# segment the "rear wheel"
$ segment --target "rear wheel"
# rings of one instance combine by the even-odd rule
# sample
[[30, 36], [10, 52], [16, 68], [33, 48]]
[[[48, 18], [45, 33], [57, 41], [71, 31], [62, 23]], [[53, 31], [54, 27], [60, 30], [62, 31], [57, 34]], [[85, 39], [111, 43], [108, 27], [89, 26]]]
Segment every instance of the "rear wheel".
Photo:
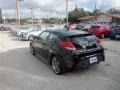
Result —
[[114, 38], [114, 36], [111, 36], [110, 39], [113, 40]]
[[32, 55], [35, 55], [35, 51], [32, 45], [30, 45], [30, 51]]
[[63, 62], [62, 64], [62, 60], [61, 62], [56, 56], [53, 56], [52, 59], [52, 68], [54, 72], [58, 75], [65, 73], [65, 68]]

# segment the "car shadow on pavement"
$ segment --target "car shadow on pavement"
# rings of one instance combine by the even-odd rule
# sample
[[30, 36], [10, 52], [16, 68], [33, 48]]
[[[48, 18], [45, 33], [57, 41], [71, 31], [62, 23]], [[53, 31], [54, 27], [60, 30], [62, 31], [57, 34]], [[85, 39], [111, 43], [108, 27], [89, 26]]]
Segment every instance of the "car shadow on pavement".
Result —
[[11, 37], [16, 37], [16, 35], [11, 32], [8, 32], [8, 36]]
[[[72, 87], [70, 88], [74, 87], [72, 86], [71, 85], [75, 84], [78, 86], [82, 84], [91, 83], [92, 80], [96, 81], [97, 80], [105, 81], [106, 79], [107, 78], [98, 77], [98, 75], [100, 75], [103, 69], [101, 69], [103, 65], [99, 68], [99, 66], [95, 66], [90, 68], [82, 69], [77, 69], [72, 72], [67, 73], [62, 75], [56, 75], [52, 70], [50, 66], [39, 58], [35, 56], [31, 55], [31, 54], [28, 47], [24, 47], [26, 48], [19, 48], [6, 51], [0, 53], [0, 82], [4, 82], [4, 84], [8, 84], [19, 87], [19, 88], [24, 87], [38, 87], [36, 88], [42, 87], [45, 88], [49, 87], [52, 89], [45, 89], [48, 90], [54, 90], [54, 84], [55, 86], [60, 88], [61, 86], [62, 90], [66, 90], [68, 89], [63, 89], [66, 85], [70, 85]], [[28, 89], [31, 90], [35, 90], [33, 89]], [[48, 85], [47, 86], [47, 87], [44, 86]], [[72, 90], [74, 90], [73, 89], [69, 89]], [[53, 85], [53, 86], [49, 86], [52, 85]], [[111, 90], [113, 89], [108, 89]], [[35, 89], [37, 90], [39, 89]], [[55, 90], [57, 90], [56, 88]], [[59, 86], [60, 84], [60, 87]]]
[[10, 40], [17, 41], [26, 41], [24, 40], [23, 40], [19, 37], [15, 37], [17, 38], [13, 38]]
[[[53, 76], [57, 76], [52, 70], [50, 66], [51, 65], [49, 65], [40, 59], [39, 57], [31, 55], [30, 50], [29, 52], [29, 48], [19, 48], [17, 49], [9, 50], [5, 52], [1, 53], [0, 54], [0, 67], [9, 68], [10, 68], [20, 71], [25, 72], [27, 73], [36, 75], [41, 76], [47, 77], [55, 75]], [[67, 73], [60, 76], [67, 76], [72, 75], [76, 76], [78, 74], [79, 76], [87, 74], [91, 69], [92, 68], [87, 68], [83, 69], [76, 69], [72, 72]]]
[[24, 40], [19, 37], [18, 37], [14, 34], [11, 32], [7, 32], [9, 37], [10, 37], [11, 40], [16, 41], [27, 41], [29, 40]]

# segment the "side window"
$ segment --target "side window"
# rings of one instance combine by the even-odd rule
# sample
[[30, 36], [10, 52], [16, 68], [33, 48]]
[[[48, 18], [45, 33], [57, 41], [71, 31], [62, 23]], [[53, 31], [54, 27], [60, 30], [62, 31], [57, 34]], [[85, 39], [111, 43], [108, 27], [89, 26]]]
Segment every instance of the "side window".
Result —
[[49, 32], [45, 32], [41, 33], [38, 37], [43, 40], [47, 40], [48, 36], [49, 36]]
[[58, 35], [50, 33], [48, 40], [49, 39], [50, 40], [55, 39], [59, 39]]

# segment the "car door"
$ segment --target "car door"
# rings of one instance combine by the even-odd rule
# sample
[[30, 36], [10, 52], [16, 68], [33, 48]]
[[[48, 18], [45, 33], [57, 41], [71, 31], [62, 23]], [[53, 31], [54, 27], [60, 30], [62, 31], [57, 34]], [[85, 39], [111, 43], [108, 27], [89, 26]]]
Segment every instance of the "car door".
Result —
[[50, 60], [49, 59], [50, 54], [52, 51], [53, 53], [56, 47], [56, 42], [58, 39], [58, 38], [57, 34], [55, 34], [51, 32], [49, 32], [49, 36], [44, 43], [44, 47], [43, 45], [44, 48], [42, 48], [44, 52], [43, 55], [43, 56], [46, 60]]
[[90, 30], [88, 31], [91, 33], [97, 36], [99, 36], [98, 33], [100, 29], [100, 26], [92, 26]]
[[41, 58], [46, 60], [47, 55], [48, 57], [47, 52], [47, 47], [46, 49], [47, 45], [47, 39], [49, 35], [49, 32], [42, 32], [38, 37], [36, 40], [36, 51], [39, 55]]

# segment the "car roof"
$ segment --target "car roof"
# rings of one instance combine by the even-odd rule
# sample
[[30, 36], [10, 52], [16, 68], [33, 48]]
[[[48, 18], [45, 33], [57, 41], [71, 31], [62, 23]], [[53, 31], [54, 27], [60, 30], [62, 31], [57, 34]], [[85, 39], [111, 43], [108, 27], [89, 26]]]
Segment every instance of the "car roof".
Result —
[[61, 29], [57, 30], [45, 30], [51, 32], [58, 34], [60, 34], [64, 36], [73, 36], [77, 35], [90, 34], [88, 32], [77, 30], [68, 30], [64, 29]]

